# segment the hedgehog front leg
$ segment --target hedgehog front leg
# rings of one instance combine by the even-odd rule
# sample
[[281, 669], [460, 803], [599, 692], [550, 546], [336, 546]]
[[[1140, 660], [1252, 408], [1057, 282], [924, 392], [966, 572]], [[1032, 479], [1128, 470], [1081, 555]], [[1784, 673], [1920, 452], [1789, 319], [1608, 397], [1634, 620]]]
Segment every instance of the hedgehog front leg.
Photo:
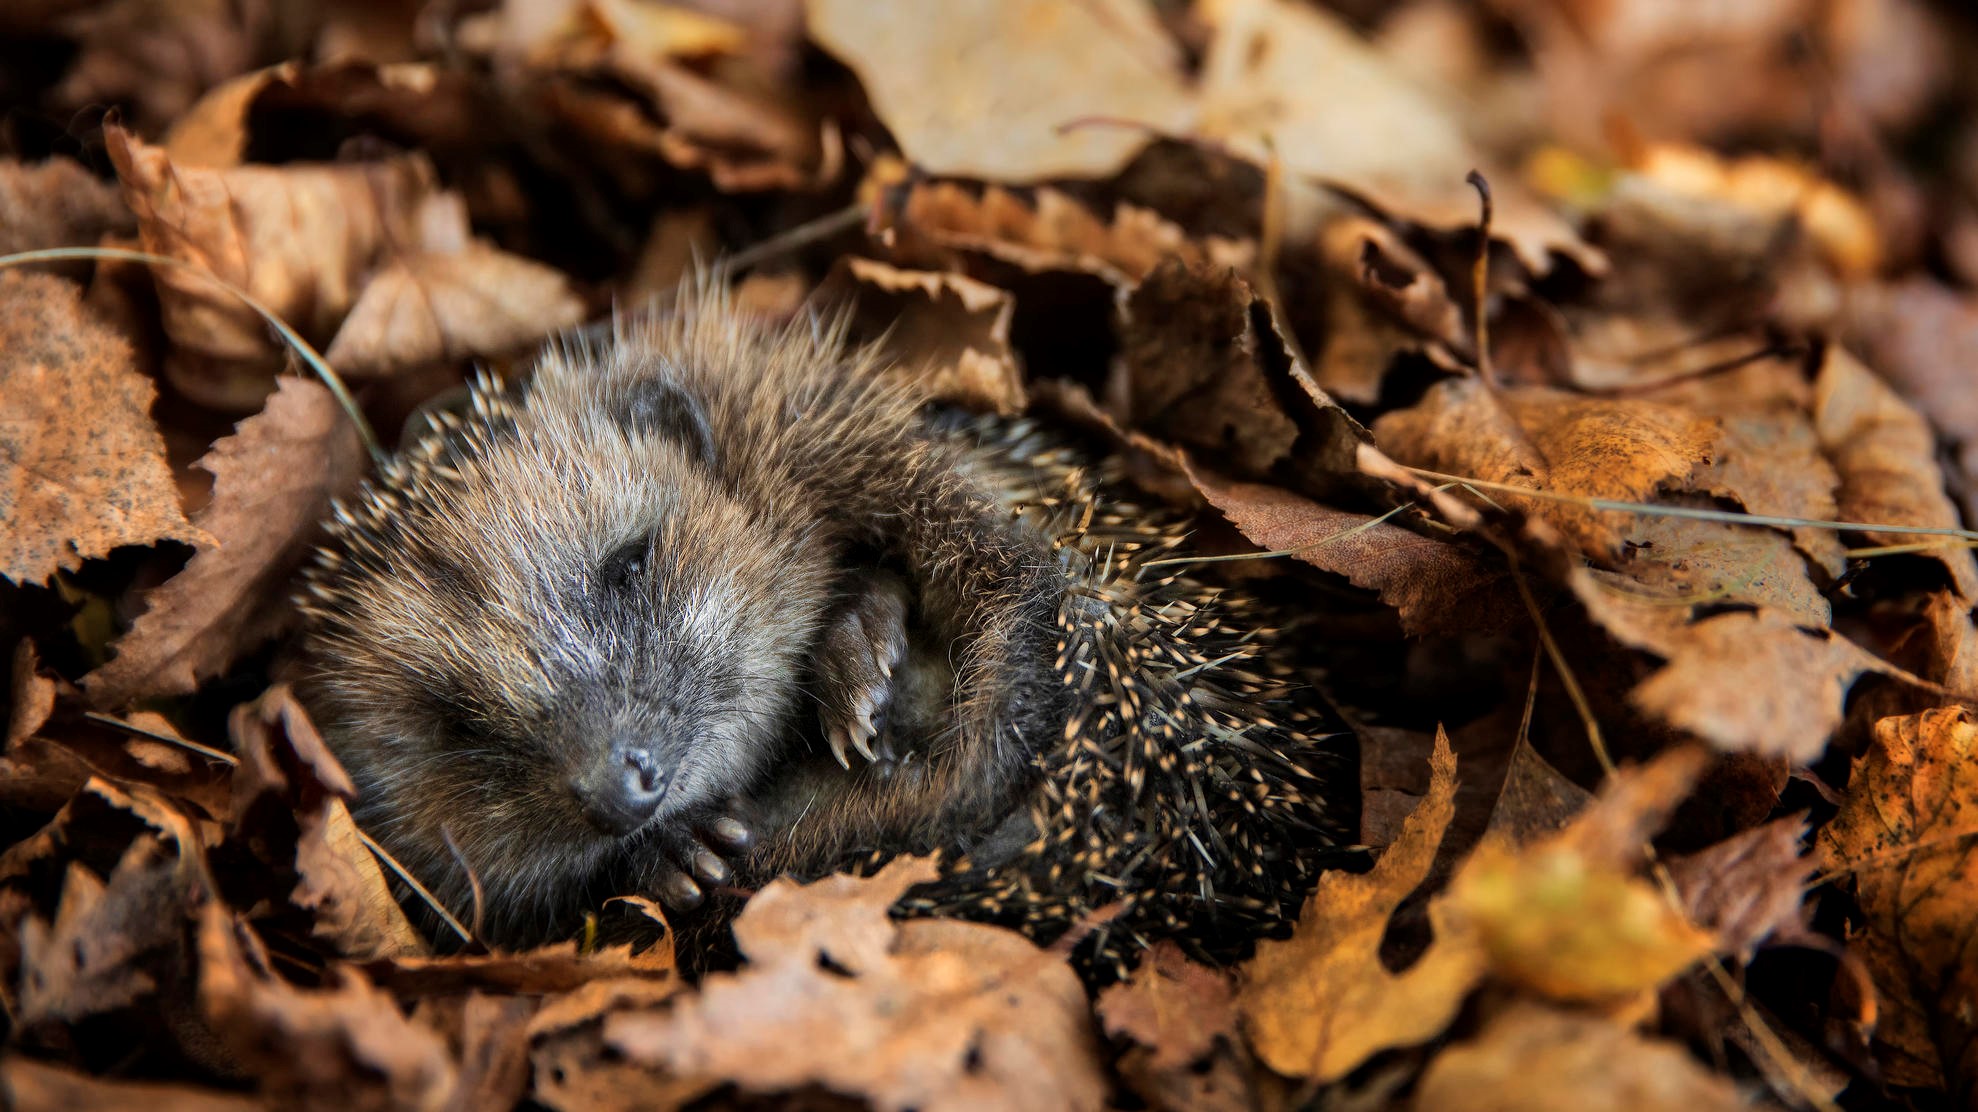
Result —
[[852, 768], [848, 750], [855, 750], [867, 760], [889, 763], [895, 759], [886, 728], [894, 691], [894, 674], [907, 655], [909, 594], [905, 583], [889, 573], [876, 571], [866, 574], [853, 598], [827, 630], [820, 645], [816, 671], [822, 732], [837, 762], [846, 769]]

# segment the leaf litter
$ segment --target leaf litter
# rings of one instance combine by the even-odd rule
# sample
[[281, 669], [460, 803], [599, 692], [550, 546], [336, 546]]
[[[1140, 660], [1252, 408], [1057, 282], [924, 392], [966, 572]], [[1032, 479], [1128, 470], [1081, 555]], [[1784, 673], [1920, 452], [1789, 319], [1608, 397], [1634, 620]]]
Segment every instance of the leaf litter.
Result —
[[[420, 6], [64, 0], [0, 14], [7, 126], [0, 129], [0, 252], [98, 247], [166, 256], [171, 266], [76, 257], [0, 270], [0, 643], [11, 663], [0, 784], [8, 842], [0, 855], [0, 1087], [13, 1107], [637, 1108], [846, 1101], [881, 1107], [1952, 1107], [1978, 1093], [1971, 697], [1978, 696], [1971, 345], [1978, 309], [1971, 100], [1951, 78], [1978, 38], [1963, 14], [1909, 0], [1762, 3], [1717, 17], [1652, 1], [1335, 4], [1252, 1], [916, 4], [814, 0], [512, 0], [471, 10]], [[732, 968], [707, 973], [641, 893], [609, 905], [586, 935], [517, 954], [478, 946], [470, 908], [433, 934], [423, 899], [351, 818], [354, 789], [282, 682], [295, 572], [327, 507], [368, 465], [338, 381], [297, 374], [291, 336], [324, 353], [381, 440], [479, 366], [519, 367], [540, 341], [613, 307], [662, 296], [695, 259], [731, 253], [741, 300], [772, 316], [836, 302], [951, 404], [1056, 423], [1118, 450], [1147, 495], [1190, 513], [1218, 574], [1300, 598], [1326, 635], [1319, 685], [1355, 727], [1361, 775], [1338, 790], [1370, 846], [1366, 868], [1325, 873], [1294, 930], [1227, 970], [1157, 946], [1125, 981], [1088, 996], [1058, 948], [972, 923], [888, 917], [919, 864], [754, 892], [735, 924]], [[1480, 229], [1470, 171], [1487, 178], [1494, 216]]]

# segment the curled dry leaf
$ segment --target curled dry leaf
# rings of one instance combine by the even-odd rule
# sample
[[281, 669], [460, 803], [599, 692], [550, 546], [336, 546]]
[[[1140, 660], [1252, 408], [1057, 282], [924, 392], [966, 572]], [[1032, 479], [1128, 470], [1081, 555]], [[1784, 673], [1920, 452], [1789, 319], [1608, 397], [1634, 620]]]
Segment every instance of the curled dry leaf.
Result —
[[1971, 926], [1978, 921], [1978, 719], [1966, 708], [1950, 707], [1877, 722], [1871, 747], [1856, 760], [1843, 809], [1818, 835], [1824, 867], [1852, 875], [1865, 923], [1849, 944], [1872, 972], [1881, 1001], [1881, 1022], [1875, 1033], [1875, 1050], [1888, 1080], [1896, 1085], [1949, 1086], [1967, 1098], [1978, 1093], [1978, 1018], [1970, 1005], [1978, 996], [1978, 939]]
[[906, 365], [917, 367], [921, 382], [938, 399], [1014, 417], [1026, 404], [1021, 374], [1008, 338], [1014, 305], [1007, 291], [954, 273], [903, 270], [869, 259], [847, 257], [838, 264], [838, 282], [848, 287], [862, 318], [869, 318], [886, 328], [887, 347]]
[[1052, 1107], [1098, 1109], [1106, 1091], [1082, 986], [1068, 965], [1010, 930], [951, 920], [889, 921], [887, 910], [910, 886], [936, 875], [928, 861], [898, 860], [868, 881], [840, 875], [804, 887], [780, 879], [756, 894], [734, 925], [735, 938], [748, 962], [737, 974], [707, 977], [697, 995], [679, 998], [665, 1013], [616, 1015], [606, 1022], [606, 1039], [629, 1058], [682, 1076], [729, 1082], [753, 1093], [776, 1093], [812, 1085], [870, 1101], [878, 1108]]
[[1293, 360], [1264, 300], [1235, 272], [1212, 265], [1191, 267], [1172, 259], [1139, 284], [1124, 302], [1120, 357], [1108, 395], [1117, 402], [1120, 422], [1201, 452], [1207, 461], [1252, 476], [1274, 475], [1301, 493], [1320, 495], [1358, 481], [1358, 449], [1369, 440], [1365, 429], [1320, 390]]
[[1067, 4], [1044, 0], [967, 0], [932, 6], [909, 0], [807, 0], [809, 34], [858, 74], [875, 109], [910, 161], [932, 174], [1023, 184], [1054, 178], [1102, 178], [1117, 172], [1157, 134], [1185, 131], [1195, 111], [1181, 78], [1176, 50], [1146, 6], [1126, 0]]
[[1278, 487], [1235, 481], [1188, 463], [1187, 475], [1197, 490], [1255, 544], [1270, 551], [1294, 550], [1295, 558], [1347, 578], [1353, 585], [1374, 591], [1398, 613], [1403, 629], [1412, 634], [1500, 628], [1522, 612], [1512, 597], [1505, 571], [1459, 544], [1433, 539], [1367, 515], [1335, 510]]
[[1643, 1037], [1622, 1024], [1595, 1014], [1573, 1012], [1523, 1001], [1493, 1015], [1479, 1035], [1444, 1050], [1428, 1065], [1411, 1106], [1419, 1112], [1461, 1109], [1477, 1112], [1579, 1112], [1592, 1108], [1653, 1112], [1736, 1112], [1748, 1105], [1733, 1083], [1699, 1066], [1680, 1044]]
[[419, 250], [396, 255], [371, 276], [324, 355], [340, 371], [355, 376], [381, 376], [432, 364], [507, 352], [582, 321], [585, 307], [563, 273], [471, 238], [465, 205], [452, 194], [427, 197], [418, 208]]
[[70, 863], [53, 923], [30, 917], [20, 928], [22, 974], [16, 1021], [28, 1026], [49, 1021], [71, 1022], [124, 1007], [157, 991], [177, 989], [154, 967], [161, 964], [174, 972], [184, 927], [182, 875], [160, 839], [146, 834], [131, 843], [106, 881], [78, 863]]
[[1446, 898], [1446, 915], [1461, 923], [1489, 956], [1490, 969], [1498, 976], [1538, 994], [1563, 1001], [1612, 1002], [1654, 989], [1711, 951], [1711, 936], [1686, 920], [1658, 889], [1635, 874], [1642, 848], [1704, 763], [1701, 750], [1687, 748], [1670, 751], [1644, 768], [1617, 773], [1596, 800], [1561, 832], [1515, 849], [1505, 838], [1487, 839], [1457, 871]]
[[1240, 1110], [1259, 1107], [1264, 1101], [1256, 1089], [1255, 1069], [1238, 1036], [1234, 984], [1228, 973], [1192, 962], [1174, 942], [1164, 940], [1149, 950], [1126, 982], [1109, 986], [1100, 996], [1095, 1009], [1109, 1037], [1131, 1044], [1115, 1065], [1126, 1085], [1156, 1109]]
[[457, 1082], [457, 1070], [440, 1033], [406, 1018], [389, 997], [348, 966], [342, 968], [324, 989], [305, 989], [288, 984], [267, 969], [267, 956], [245, 924], [217, 902], [208, 902], [198, 915], [199, 999], [213, 1030], [236, 1058], [255, 1072], [263, 1098], [280, 1107], [303, 1109], [397, 1108], [434, 1110], [444, 1107]]
[[308, 553], [333, 498], [353, 487], [364, 468], [364, 453], [350, 420], [326, 388], [313, 381], [284, 377], [262, 412], [240, 423], [234, 434], [217, 442], [197, 464], [214, 475], [213, 499], [194, 516], [194, 524], [210, 538], [180, 573], [145, 595], [146, 611], [115, 644], [116, 656], [81, 682], [96, 705], [116, 707], [144, 698], [186, 694], [283, 630], [295, 617], [291, 608], [279, 605], [290, 586], [290, 579]]
[[183, 515], [159, 434], [149, 415], [156, 388], [137, 370], [129, 343], [88, 314], [73, 284], [52, 276], [0, 271], [0, 398], [5, 398], [5, 419], [0, 421], [0, 575], [17, 583], [41, 583], [59, 570], [74, 570], [122, 545], [148, 545], [167, 540], [197, 543], [208, 538]]
[[379, 162], [326, 165], [245, 166], [217, 169], [175, 165], [168, 154], [113, 125], [104, 136], [147, 251], [185, 261], [195, 269], [159, 267], [153, 270], [166, 332], [176, 347], [169, 370], [175, 385], [192, 397], [218, 409], [255, 409], [272, 387], [279, 356], [266, 323], [248, 306], [198, 272], [205, 271], [252, 295], [304, 337], [320, 344], [340, 325], [375, 263], [391, 246], [417, 242], [412, 217], [418, 201], [434, 189], [434, 171], [422, 156], [405, 156]]
[[1456, 763], [1445, 735], [1438, 731], [1430, 790], [1404, 824], [1401, 833], [1364, 876], [1331, 871], [1322, 875], [1289, 940], [1260, 942], [1255, 957], [1243, 967], [1238, 1004], [1245, 1030], [1259, 1058], [1277, 1072], [1322, 1083], [1343, 1077], [1378, 1051], [1423, 1043], [1445, 1029], [1487, 968], [1474, 934], [1433, 905], [1430, 912], [1436, 940], [1413, 966], [1398, 974], [1388, 972], [1378, 958], [1381, 943], [1394, 910], [1427, 876], [1454, 810]]
[[[1288, 170], [1330, 184], [1404, 220], [1445, 230], [1466, 229], [1475, 224], [1478, 203], [1464, 176], [1488, 162], [1470, 142], [1453, 107], [1406, 74], [1334, 14], [1288, 0], [1214, 0], [1196, 7], [1213, 32], [1202, 66], [1199, 132], [1262, 164], [1278, 158]], [[1588, 269], [1599, 269], [1600, 254], [1583, 244], [1564, 221], [1523, 192], [1510, 174], [1491, 174], [1496, 210], [1493, 230], [1535, 273], [1549, 270], [1552, 252], [1574, 255]]]
[[1668, 861], [1669, 871], [1693, 923], [1716, 932], [1719, 949], [1747, 959], [1760, 944], [1777, 934], [1794, 935], [1806, 929], [1803, 901], [1817, 864], [1801, 850], [1806, 831], [1805, 816], [1794, 816], [1751, 828], [1696, 853]]

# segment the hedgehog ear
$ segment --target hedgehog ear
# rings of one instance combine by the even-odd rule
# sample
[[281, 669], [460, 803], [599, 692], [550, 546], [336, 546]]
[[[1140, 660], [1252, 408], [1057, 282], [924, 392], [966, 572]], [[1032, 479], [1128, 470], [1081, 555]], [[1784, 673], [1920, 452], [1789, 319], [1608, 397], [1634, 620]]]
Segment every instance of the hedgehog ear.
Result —
[[674, 383], [663, 378], [651, 377], [634, 382], [615, 408], [614, 416], [629, 435], [666, 437], [675, 441], [704, 465], [712, 468], [716, 455], [714, 436], [705, 412], [698, 400]]

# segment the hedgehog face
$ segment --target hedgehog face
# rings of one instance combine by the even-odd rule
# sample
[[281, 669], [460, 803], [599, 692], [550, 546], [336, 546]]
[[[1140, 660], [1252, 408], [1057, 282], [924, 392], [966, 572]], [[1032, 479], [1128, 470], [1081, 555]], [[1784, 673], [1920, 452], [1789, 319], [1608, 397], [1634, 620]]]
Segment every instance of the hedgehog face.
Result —
[[471, 867], [501, 915], [550, 917], [574, 890], [599, 895], [615, 863], [757, 780], [789, 729], [805, 657], [828, 603], [832, 568], [804, 525], [771, 520], [725, 477], [698, 401], [652, 375], [539, 380], [528, 400], [398, 464], [364, 505], [348, 509], [334, 528], [345, 552], [316, 578], [313, 699], [333, 746], [360, 784], [359, 819], [419, 875], [459, 894], [469, 889], [457, 859]]

